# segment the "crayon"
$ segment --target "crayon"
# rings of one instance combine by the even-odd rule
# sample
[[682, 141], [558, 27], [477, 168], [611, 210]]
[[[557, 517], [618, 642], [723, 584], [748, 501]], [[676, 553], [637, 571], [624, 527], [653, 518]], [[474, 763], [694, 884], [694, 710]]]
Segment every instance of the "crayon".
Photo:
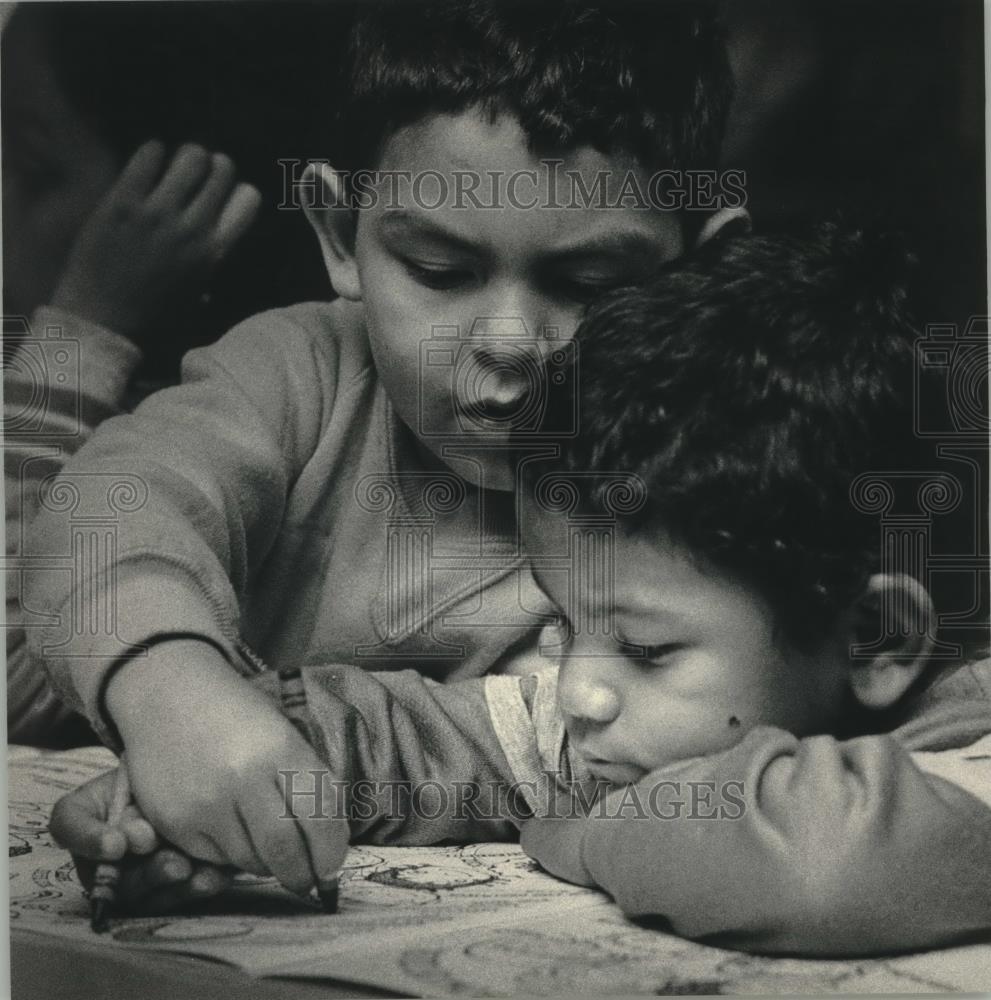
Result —
[[[306, 705], [306, 694], [299, 669], [279, 670], [280, 694], [283, 712], [305, 737], [306, 731], [302, 718]], [[317, 894], [324, 912], [328, 914], [336, 914], [338, 907], [339, 884], [337, 877], [329, 879], [319, 879], [317, 886]]]

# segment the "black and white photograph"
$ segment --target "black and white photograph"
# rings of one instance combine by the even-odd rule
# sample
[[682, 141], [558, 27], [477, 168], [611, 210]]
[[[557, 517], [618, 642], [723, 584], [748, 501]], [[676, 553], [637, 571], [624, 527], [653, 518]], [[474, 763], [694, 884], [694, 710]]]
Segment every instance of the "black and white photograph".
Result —
[[970, 995], [991, 993], [991, 577], [987, 151], [987, 3], [973, 0], [24, 0], [0, 4], [0, 125], [8, 872], [0, 993], [16, 1000], [326, 1000], [393, 997]]

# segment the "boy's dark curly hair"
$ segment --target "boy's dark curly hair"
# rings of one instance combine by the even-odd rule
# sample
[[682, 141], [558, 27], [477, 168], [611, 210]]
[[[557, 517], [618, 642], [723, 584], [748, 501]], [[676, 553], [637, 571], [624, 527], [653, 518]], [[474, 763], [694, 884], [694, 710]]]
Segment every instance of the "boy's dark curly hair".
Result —
[[517, 117], [533, 149], [556, 152], [586, 143], [606, 153], [626, 150], [650, 168], [715, 167], [733, 85], [721, 29], [716, 25], [710, 0], [429, 0], [417, 3], [380, 1], [360, 6], [350, 29], [336, 166], [349, 170], [374, 168], [381, 145], [393, 131], [430, 113], [457, 113], [476, 106], [493, 116], [506, 111]]
[[[857, 511], [849, 493], [856, 476], [867, 471], [918, 469], [912, 418], [914, 329], [907, 315], [905, 279], [911, 258], [887, 235], [869, 236], [830, 224], [817, 227], [810, 237], [748, 236], [726, 239], [664, 269], [648, 286], [614, 292], [593, 305], [578, 332], [578, 435], [561, 441], [562, 458], [530, 468], [528, 483], [547, 471], [635, 473], [647, 487], [647, 503], [622, 521], [628, 532], [662, 532], [707, 564], [740, 576], [769, 601], [786, 636], [801, 646], [825, 634], [841, 610], [849, 606], [881, 561], [877, 520]], [[607, 507], [606, 485], [592, 477], [582, 504], [599, 512]], [[562, 393], [548, 401], [548, 427], [561, 424], [554, 407], [570, 405]]]

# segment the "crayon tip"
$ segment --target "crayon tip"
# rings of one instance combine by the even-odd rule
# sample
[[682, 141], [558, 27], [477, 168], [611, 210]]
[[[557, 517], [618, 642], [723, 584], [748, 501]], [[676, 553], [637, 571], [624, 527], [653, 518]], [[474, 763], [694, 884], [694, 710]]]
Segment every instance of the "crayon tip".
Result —
[[317, 888], [318, 895], [323, 911], [327, 914], [337, 914], [338, 906], [339, 888], [338, 879], [321, 880]]
[[107, 932], [109, 928], [110, 910], [106, 900], [99, 899], [92, 901], [91, 907], [91, 928], [94, 933], [101, 934]]

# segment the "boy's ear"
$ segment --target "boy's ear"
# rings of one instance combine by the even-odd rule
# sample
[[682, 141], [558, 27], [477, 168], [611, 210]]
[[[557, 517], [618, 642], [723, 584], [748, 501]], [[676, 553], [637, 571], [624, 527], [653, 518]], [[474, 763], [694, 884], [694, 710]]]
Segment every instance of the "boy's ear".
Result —
[[731, 224], [734, 231], [743, 234], [750, 232], [752, 225], [750, 215], [743, 206], [734, 208], [721, 208], [708, 218], [700, 231], [695, 243], [696, 248], [702, 245], [711, 239], [725, 227]]
[[[905, 573], [879, 573], [872, 575], [853, 611], [853, 639], [858, 641], [863, 653], [851, 656], [850, 680], [853, 693], [862, 706], [879, 710], [894, 706], [925, 668], [934, 645], [932, 635], [935, 625], [935, 609], [929, 593], [919, 581]], [[878, 632], [883, 629], [882, 637], [877, 640]]]
[[354, 253], [356, 229], [355, 215], [348, 206], [343, 175], [326, 164], [310, 163], [305, 170], [298, 188], [304, 198], [304, 211], [318, 238], [328, 274], [335, 292], [344, 299], [358, 302], [361, 298], [361, 286]]

